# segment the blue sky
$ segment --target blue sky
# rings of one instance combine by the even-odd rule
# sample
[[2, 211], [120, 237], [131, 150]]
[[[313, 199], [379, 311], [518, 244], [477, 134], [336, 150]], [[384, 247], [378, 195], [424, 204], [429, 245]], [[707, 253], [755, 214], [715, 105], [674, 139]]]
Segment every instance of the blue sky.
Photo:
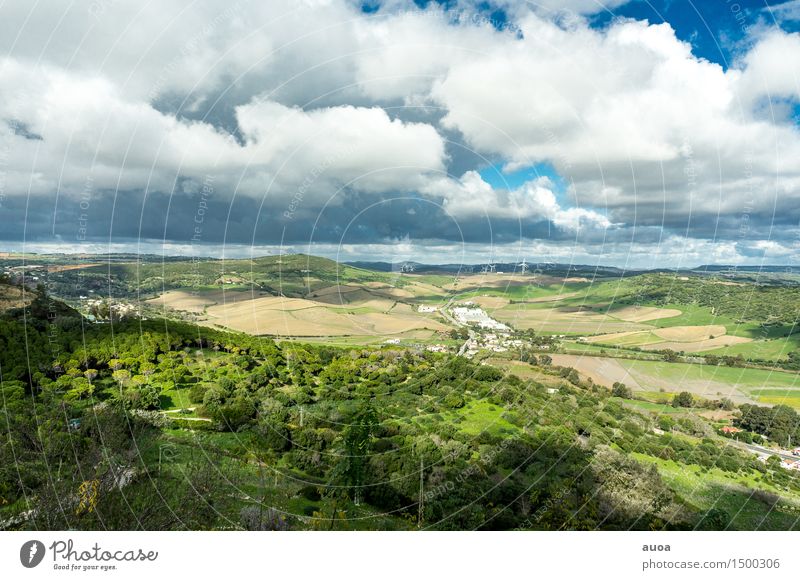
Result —
[[624, 17], [658, 23], [669, 22], [679, 38], [692, 44], [694, 54], [727, 67], [743, 48], [741, 44], [746, 38], [744, 27], [752, 27], [761, 22], [776, 24], [788, 31], [793, 32], [798, 30], [798, 21], [777, 21], [768, 8], [785, 3], [766, 0], [635, 0], [611, 11], [603, 11], [592, 18], [593, 26], [600, 27], [607, 25], [613, 18]]

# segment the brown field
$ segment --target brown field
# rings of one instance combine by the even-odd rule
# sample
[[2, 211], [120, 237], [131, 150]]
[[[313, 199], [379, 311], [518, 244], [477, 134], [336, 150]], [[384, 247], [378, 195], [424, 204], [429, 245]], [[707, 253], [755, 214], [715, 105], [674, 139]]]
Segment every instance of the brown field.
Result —
[[394, 301], [374, 299], [358, 304], [348, 305], [355, 310], [350, 311], [317, 301], [276, 297], [263, 297], [247, 301], [214, 305], [207, 308], [207, 323], [220, 325], [247, 333], [292, 336], [346, 336], [351, 335], [370, 336], [375, 335], [388, 336], [413, 332], [424, 331], [429, 335], [450, 328], [427, 314], [415, 312], [410, 305], [394, 305]]
[[698, 413], [699, 416], [706, 418], [712, 421], [722, 421], [727, 420], [729, 421], [736, 417], [736, 413], [732, 411], [727, 411], [720, 409], [715, 410], [711, 410], [705, 411]]
[[46, 270], [50, 273], [53, 273], [69, 271], [84, 269], [92, 267], [97, 266], [97, 264], [84, 263], [86, 264], [59, 265], [47, 266]]
[[744, 343], [753, 341], [751, 338], [725, 335], [726, 336], [719, 336], [713, 339], [709, 339], [690, 342], [665, 342], [643, 345], [640, 348], [647, 350], [657, 350], [668, 349], [690, 353], [701, 352], [727, 346]]
[[[231, 290], [222, 290], [195, 292], [180, 290], [170, 290], [158, 297], [145, 301], [148, 303], [167, 308], [199, 314], [204, 312], [206, 307], [221, 304], [235, 303], [252, 300], [255, 296], [251, 291]], [[263, 294], [255, 294], [256, 298]]]
[[727, 331], [725, 327], [721, 325], [706, 325], [702, 326], [677, 326], [654, 330], [653, 333], [657, 336], [667, 341], [680, 342], [690, 342], [703, 341], [718, 337], [725, 335]]
[[[561, 354], [552, 354], [553, 364], [574, 368], [581, 374], [592, 379], [595, 383], [610, 387], [616, 381], [622, 382], [636, 391], [648, 391], [663, 390], [667, 392], [687, 391], [700, 396], [711, 399], [726, 397], [737, 403], [754, 403], [753, 399], [733, 385], [727, 383], [710, 380], [700, 380], [669, 376], [663, 377], [634, 368], [628, 369], [625, 359]], [[669, 363], [663, 362], [664, 369], [670, 369]]]
[[598, 342], [602, 343], [616, 341], [627, 337], [645, 334], [641, 331], [625, 331], [621, 332], [611, 333], [587, 337], [586, 336], [583, 340], [590, 343]]
[[237, 290], [192, 292], [175, 290], [166, 292], [161, 296], [147, 302], [175, 310], [185, 311], [204, 316], [202, 324], [217, 325], [252, 334], [264, 334], [286, 336], [389, 336], [402, 335], [408, 338], [429, 338], [436, 333], [451, 328], [436, 318], [436, 313], [420, 313], [410, 304], [399, 302], [397, 298], [386, 293], [398, 290], [391, 287], [375, 287], [368, 290], [358, 285], [329, 286], [313, 293], [316, 299], [290, 298]]
[[681, 311], [676, 309], [666, 309], [654, 307], [632, 306], [627, 307], [609, 312], [608, 314], [619, 319], [631, 322], [643, 322], [677, 316], [681, 315]]
[[481, 296], [477, 297], [468, 299], [479, 305], [488, 311], [489, 311], [505, 307], [510, 303], [508, 299], [494, 296]]
[[632, 374], [627, 371], [618, 361], [612, 358], [593, 357], [576, 355], [552, 354], [553, 365], [575, 368], [581, 374], [592, 379], [595, 383], [611, 388], [615, 382], [621, 382], [634, 389], [642, 389]]
[[501, 309], [496, 310], [491, 313], [497, 320], [510, 324], [519, 330], [533, 329], [537, 331], [571, 334], [583, 334], [588, 335], [647, 330], [653, 328], [647, 325], [623, 321], [604, 314], [582, 309], [550, 308], [527, 308], [519, 304], [513, 304]]

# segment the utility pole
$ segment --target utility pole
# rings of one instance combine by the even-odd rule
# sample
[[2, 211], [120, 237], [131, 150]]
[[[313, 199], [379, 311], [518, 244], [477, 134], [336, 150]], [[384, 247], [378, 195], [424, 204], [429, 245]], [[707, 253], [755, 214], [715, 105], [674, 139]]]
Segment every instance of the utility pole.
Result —
[[424, 507], [424, 495], [423, 491], [424, 483], [424, 461], [421, 457], [420, 462], [420, 487], [419, 491], [418, 514], [418, 527], [421, 527], [423, 517]]

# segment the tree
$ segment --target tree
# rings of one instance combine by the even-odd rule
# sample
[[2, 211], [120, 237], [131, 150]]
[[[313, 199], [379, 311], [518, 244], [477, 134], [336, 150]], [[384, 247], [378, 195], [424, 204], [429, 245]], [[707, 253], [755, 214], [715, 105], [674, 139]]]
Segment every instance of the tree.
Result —
[[126, 409], [130, 409], [151, 410], [160, 408], [160, 389], [157, 385], [145, 384], [138, 387], [133, 386], [123, 390], [121, 397], [122, 402]]
[[378, 423], [375, 411], [371, 405], [368, 404], [356, 412], [345, 429], [342, 436], [342, 453], [339, 461], [333, 471], [332, 484], [343, 486], [352, 490], [353, 499], [358, 499], [361, 494], [361, 487], [365, 482], [367, 465], [369, 458], [373, 433]]
[[117, 382], [120, 387], [124, 387], [131, 379], [131, 373], [127, 370], [122, 369], [116, 370], [112, 373], [112, 378]]
[[612, 396], [616, 397], [625, 398], [627, 399], [632, 398], [632, 390], [623, 383], [619, 382], [615, 382], [612, 387]]
[[664, 361], [669, 362], [677, 362], [679, 359], [678, 353], [670, 349], [663, 350], [663, 355]]
[[692, 407], [694, 404], [694, 399], [691, 393], [684, 391], [677, 394], [673, 397], [672, 404], [673, 407], [677, 408], [681, 407], [686, 408]]

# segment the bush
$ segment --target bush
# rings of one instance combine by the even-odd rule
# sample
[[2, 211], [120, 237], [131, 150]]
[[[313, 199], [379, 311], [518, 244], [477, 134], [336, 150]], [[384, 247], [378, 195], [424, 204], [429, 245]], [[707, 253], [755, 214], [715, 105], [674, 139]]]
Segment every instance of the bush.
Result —
[[691, 393], [685, 391], [674, 395], [672, 402], [672, 406], [676, 408], [682, 407], [685, 408], [691, 408], [694, 404], [694, 399]]
[[291, 434], [287, 427], [283, 423], [270, 420], [261, 420], [258, 425], [258, 432], [261, 436], [265, 446], [277, 452], [283, 452], [288, 450], [292, 447]]
[[629, 399], [633, 397], [632, 390], [623, 383], [619, 382], [614, 382], [612, 389], [612, 396]]
[[121, 396], [125, 408], [131, 410], [137, 409], [144, 410], [151, 410], [160, 408], [160, 388], [154, 385], [148, 385], [146, 384], [139, 387], [129, 387], [124, 390]]
[[444, 397], [443, 404], [447, 407], [453, 409], [457, 409], [463, 407], [465, 403], [463, 398], [460, 394], [453, 392]]
[[207, 390], [209, 386], [199, 383], [192, 386], [189, 391], [189, 398], [190, 402], [195, 404], [199, 404], [203, 403], [203, 399]]

